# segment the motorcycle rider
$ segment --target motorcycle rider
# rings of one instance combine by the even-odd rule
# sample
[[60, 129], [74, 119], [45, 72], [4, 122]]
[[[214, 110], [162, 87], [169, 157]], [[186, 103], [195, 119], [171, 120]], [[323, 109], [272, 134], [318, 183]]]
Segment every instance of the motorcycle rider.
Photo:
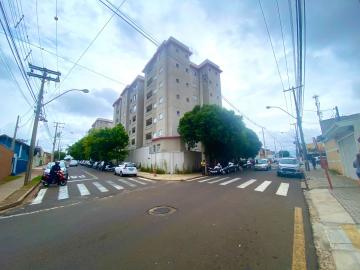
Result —
[[[59, 164], [60, 164], [59, 161], [55, 161], [55, 164], [51, 167], [50, 174], [50, 178], [52, 183], [54, 183], [58, 182], [59, 178], [58, 180], [58, 174], [57, 174], [60, 170], [61, 172], [61, 168]], [[55, 180], [57, 181], [54, 181]]]

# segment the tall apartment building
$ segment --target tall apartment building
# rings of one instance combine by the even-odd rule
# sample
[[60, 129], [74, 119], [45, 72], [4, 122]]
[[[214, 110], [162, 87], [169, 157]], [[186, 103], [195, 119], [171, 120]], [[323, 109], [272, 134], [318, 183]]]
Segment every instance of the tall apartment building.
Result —
[[[142, 131], [142, 143], [136, 144], [136, 149], [130, 152], [129, 158], [134, 162], [140, 163], [144, 166], [154, 166], [161, 167], [167, 171], [172, 173], [178, 170], [191, 170], [200, 166], [201, 152], [197, 150], [187, 150], [177, 131], [180, 118], [187, 112], [193, 109], [195, 105], [214, 104], [221, 106], [220, 67], [207, 59], [197, 66], [190, 61], [191, 52], [190, 48], [172, 37], [163, 42], [143, 70], [144, 75], [143, 84], [143, 98], [138, 104], [142, 103], [142, 114], [138, 110], [137, 119], [141, 117], [143, 122]], [[123, 100], [129, 98], [129, 87], [126, 87], [120, 97], [114, 104], [114, 122], [121, 122], [129, 133], [131, 128], [125, 119], [129, 114], [132, 107]]]
[[108, 119], [101, 118], [97, 118], [93, 124], [92, 125], [91, 131], [92, 130], [105, 128], [109, 128], [113, 127], [113, 121]]

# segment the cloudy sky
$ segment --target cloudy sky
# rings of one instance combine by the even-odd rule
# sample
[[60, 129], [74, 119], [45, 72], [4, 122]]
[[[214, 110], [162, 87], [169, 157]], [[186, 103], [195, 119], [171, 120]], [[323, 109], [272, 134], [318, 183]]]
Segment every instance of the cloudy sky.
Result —
[[[64, 122], [62, 145], [66, 147], [83, 136], [97, 117], [112, 118], [112, 104], [126, 85], [132, 82], [156, 50], [155, 46], [136, 32], [117, 16], [113, 16], [110, 22], [81, 59], [78, 67], [73, 65], [113, 14], [97, 0], [57, 0], [58, 31], [57, 40], [58, 59], [56, 55], [56, 24], [54, 19], [56, 12], [56, 0], [38, 1], [34, 0], [20, 1], [22, 6], [21, 14], [17, 15], [15, 7], [8, 1], [1, 1], [12, 27], [24, 13], [24, 19], [19, 23], [26, 27], [31, 46], [16, 42], [24, 58], [31, 48], [31, 60], [33, 64], [62, 72], [60, 85], [45, 84], [45, 101], [67, 89], [78, 88], [90, 88], [90, 94], [73, 92], [45, 106], [49, 130], [40, 122], [38, 135], [39, 143], [47, 150], [51, 150], [54, 121]], [[258, 1], [252, 0], [233, 1], [159, 0], [128, 0], [119, 8], [160, 41], [173, 36], [189, 46], [193, 53], [191, 60], [197, 64], [207, 58], [219, 65], [223, 71], [221, 78], [223, 95], [233, 103], [238, 109], [260, 125], [265, 126], [268, 131], [265, 135], [268, 146], [273, 149], [274, 145], [271, 135], [286, 148], [292, 148], [292, 119], [279, 110], [265, 110], [266, 105], [280, 106], [294, 113], [294, 109], [289, 95], [284, 95]], [[304, 105], [304, 130], [307, 142], [320, 133], [312, 95], [319, 94], [324, 118], [333, 117], [332, 107], [338, 105], [341, 116], [360, 112], [360, 79], [359, 75], [360, 61], [360, 4], [358, 0], [326, 0], [320, 1], [307, 1], [306, 79]], [[21, 78], [4, 35], [0, 27], [0, 88], [1, 92], [0, 133], [13, 134], [17, 114], [21, 115], [19, 138], [30, 139], [32, 122], [31, 97]], [[285, 58], [275, 0], [261, 0], [279, 64], [280, 73], [286, 88], [288, 84]], [[288, 0], [278, 0], [283, 26], [290, 85], [295, 86], [293, 69], [291, 36], [289, 18]], [[9, 72], [7, 67], [11, 69], [26, 97], [24, 98]], [[260, 135], [260, 129], [250, 123], [246, 124]], [[16, 37], [21, 37], [19, 25], [14, 31]], [[36, 79], [31, 81], [37, 91], [39, 84]], [[116, 7], [124, 0], [112, 0]], [[45, 50], [37, 49], [40, 44]]]

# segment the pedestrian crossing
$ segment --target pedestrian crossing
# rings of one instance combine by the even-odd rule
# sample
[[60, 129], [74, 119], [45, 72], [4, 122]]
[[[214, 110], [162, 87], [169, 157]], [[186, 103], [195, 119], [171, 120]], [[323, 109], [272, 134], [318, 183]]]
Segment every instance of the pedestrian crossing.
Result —
[[236, 184], [235, 188], [244, 189], [251, 189], [257, 192], [264, 192], [269, 190], [273, 190], [275, 185], [276, 192], [274, 193], [278, 196], [282, 196], [284, 197], [288, 196], [290, 185], [289, 183], [285, 183], [283, 182], [279, 183], [275, 181], [264, 180], [250, 179], [243, 180], [242, 178], [238, 177], [235, 178], [219, 176], [215, 177], [208, 177], [204, 176], [206, 177], [201, 177], [197, 179], [197, 183], [210, 184], [215, 184], [221, 186], [232, 186]]
[[[112, 191], [119, 191], [132, 188], [143, 187], [150, 184], [156, 183], [156, 181], [144, 178], [138, 177], [137, 179], [133, 178], [119, 179], [100, 181], [99, 180], [91, 182], [75, 184], [76, 183], [69, 183], [65, 186], [45, 188], [40, 189], [37, 195], [32, 201], [29, 205], [38, 205], [42, 203], [48, 199], [53, 200], [60, 201], [64, 201], [73, 197], [87, 197], [91, 195], [104, 194], [108, 193]], [[53, 196], [55, 192], [57, 196]]]

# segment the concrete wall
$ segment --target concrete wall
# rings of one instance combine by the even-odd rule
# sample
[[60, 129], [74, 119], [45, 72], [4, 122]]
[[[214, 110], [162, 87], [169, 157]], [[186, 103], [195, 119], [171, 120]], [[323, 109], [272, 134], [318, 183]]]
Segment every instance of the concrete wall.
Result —
[[2, 145], [0, 145], [0, 181], [5, 177], [11, 174], [13, 152], [7, 148]]
[[334, 170], [341, 174], [344, 174], [344, 169], [342, 163], [338, 145], [335, 139], [333, 139], [326, 142], [325, 141], [325, 146], [328, 164], [330, 169]]

